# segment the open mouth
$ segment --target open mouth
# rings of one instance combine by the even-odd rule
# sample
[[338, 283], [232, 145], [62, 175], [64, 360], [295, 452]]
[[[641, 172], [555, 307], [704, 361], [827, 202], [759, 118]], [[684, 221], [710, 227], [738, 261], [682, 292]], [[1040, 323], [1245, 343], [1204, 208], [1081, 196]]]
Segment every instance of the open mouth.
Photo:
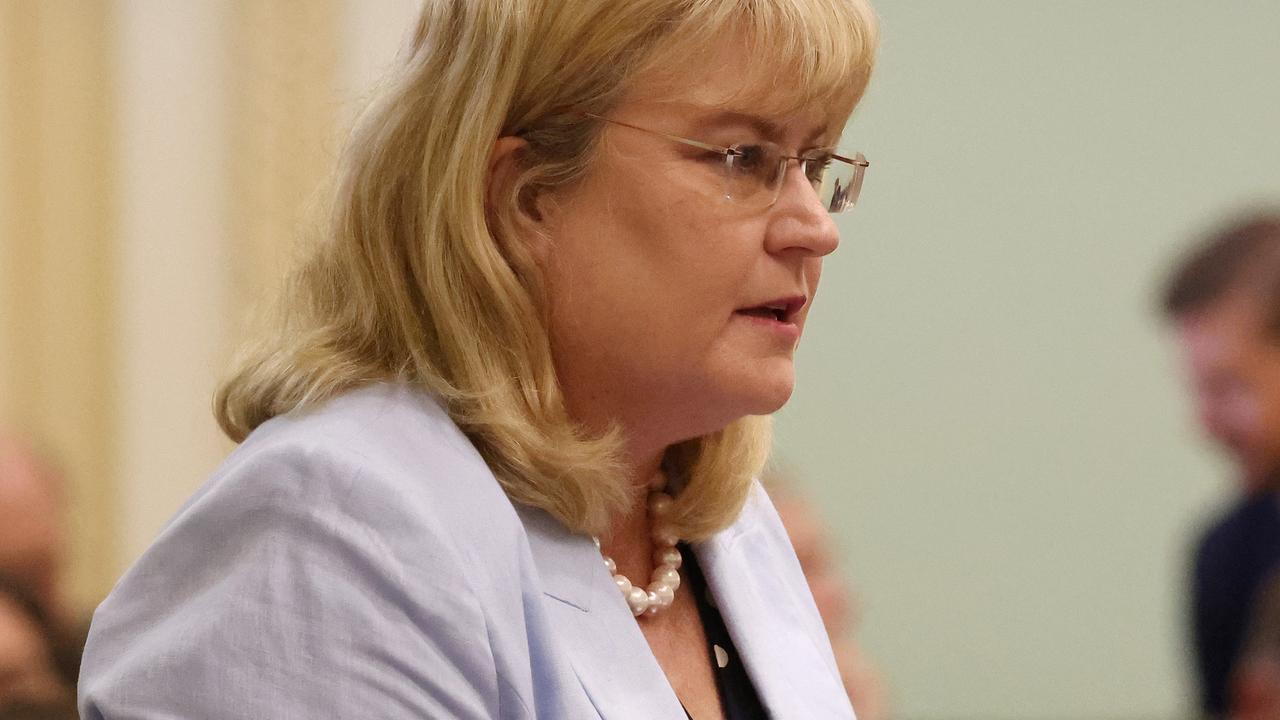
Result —
[[806, 304], [806, 298], [798, 296], [796, 297], [779, 299], [755, 306], [740, 309], [735, 312], [739, 314], [784, 323], [793, 323], [800, 309]]
[[775, 320], [779, 322], [785, 321], [786, 316], [786, 312], [785, 308], [776, 308], [764, 306], [739, 310], [738, 312], [745, 315]]

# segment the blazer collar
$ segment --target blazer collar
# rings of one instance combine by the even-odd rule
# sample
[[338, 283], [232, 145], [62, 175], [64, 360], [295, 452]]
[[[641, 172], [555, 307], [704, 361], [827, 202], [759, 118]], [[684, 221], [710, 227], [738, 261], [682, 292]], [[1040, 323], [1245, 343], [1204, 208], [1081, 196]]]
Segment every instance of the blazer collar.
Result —
[[694, 547], [710, 592], [759, 696], [772, 718], [855, 718], [825, 636], [816, 638], [809, 629], [814, 624], [805, 612], [816, 613], [806, 587], [796, 587], [785, 565], [789, 559], [780, 552], [791, 548], [770, 540], [767, 532], [756, 522], [745, 528], [741, 520], [727, 530]]
[[603, 720], [683, 720], [687, 716], [620, 593], [603, 565], [599, 551], [589, 537], [573, 534], [544, 512], [519, 507], [545, 595], [544, 608], [557, 631], [556, 636], [585, 691]]
[[517, 510], [523, 522], [545, 594], [585, 613], [591, 612], [593, 604], [599, 601], [597, 594], [600, 590], [599, 575], [608, 576], [602, 569], [601, 556], [590, 538], [570, 532], [546, 512], [517, 505]]
[[[825, 636], [817, 637], [810, 631], [816, 614], [797, 566], [789, 555], [790, 546], [771, 538], [758, 520], [744, 516], [737, 523], [693, 548], [711, 593], [762, 702], [774, 718], [854, 718]], [[600, 554], [589, 537], [572, 534], [543, 511], [519, 508], [547, 601], [543, 604], [583, 688], [604, 720], [683, 720], [686, 715], [639, 628], [600, 559]]]

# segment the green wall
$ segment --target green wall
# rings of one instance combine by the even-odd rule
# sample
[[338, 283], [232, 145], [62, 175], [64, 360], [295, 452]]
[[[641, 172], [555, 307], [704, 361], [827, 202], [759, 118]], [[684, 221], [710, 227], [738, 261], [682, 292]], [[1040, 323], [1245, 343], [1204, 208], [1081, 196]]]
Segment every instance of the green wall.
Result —
[[863, 642], [892, 682], [899, 719], [1179, 718], [1193, 701], [1184, 629], [1186, 557], [1197, 527], [1231, 495], [1231, 471], [1198, 436], [1180, 381], [1175, 349], [1156, 312], [1154, 297], [1174, 254], [1233, 212], [1267, 201], [1280, 204], [1280, 2], [1063, 2], [878, 0], [885, 38], [877, 77], [845, 136], [846, 147], [863, 150], [872, 163], [859, 209], [841, 220], [843, 243], [831, 259], [800, 355], [800, 386], [778, 420], [779, 454], [796, 470], [835, 529], [845, 566], [864, 600]]

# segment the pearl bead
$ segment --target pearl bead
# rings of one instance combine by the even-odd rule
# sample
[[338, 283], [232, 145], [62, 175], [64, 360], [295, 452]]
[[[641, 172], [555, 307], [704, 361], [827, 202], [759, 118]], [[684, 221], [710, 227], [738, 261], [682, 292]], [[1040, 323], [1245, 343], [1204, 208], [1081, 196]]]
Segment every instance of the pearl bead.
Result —
[[631, 581], [623, 575], [614, 575], [614, 581], [624, 596], [628, 596], [633, 587]]
[[648, 497], [648, 507], [649, 511], [653, 516], [658, 517], [664, 516], [671, 508], [673, 501], [671, 496], [663, 492], [655, 492]]
[[653, 559], [656, 566], [667, 566], [678, 569], [682, 564], [682, 556], [678, 548], [672, 547], [666, 547], [654, 550]]
[[673, 547], [678, 543], [679, 537], [670, 526], [659, 524], [654, 527], [652, 533], [652, 537], [656, 543], [662, 546]]
[[674, 599], [675, 590], [668, 584], [655, 582], [649, 586], [649, 594], [651, 597], [651, 603], [656, 603], [658, 607], [665, 608], [671, 605]]
[[664, 609], [664, 607], [660, 602], [658, 597], [653, 591], [647, 592], [648, 602], [648, 607], [646, 608], [645, 615], [650, 616], [656, 615]]
[[648, 609], [649, 603], [648, 593], [643, 588], [633, 587], [627, 595], [627, 601], [630, 608], [633, 613], [637, 617], [641, 615]]
[[673, 497], [664, 491], [668, 481], [664, 473], [658, 472], [649, 482], [650, 493], [646, 505], [652, 525], [651, 534], [655, 546], [653, 580], [647, 588], [634, 585], [626, 576], [617, 573], [617, 565], [614, 560], [603, 553], [602, 544], [598, 537], [592, 536], [593, 542], [602, 557], [604, 566], [611, 575], [635, 617], [654, 615], [673, 604], [675, 593], [681, 583], [678, 569], [682, 563], [682, 557], [676, 546], [680, 538], [671, 525], [662, 522], [662, 517], [669, 512], [674, 503]]
[[673, 568], [661, 566], [653, 570], [652, 581], [655, 583], [661, 583], [670, 586], [673, 591], [679, 588], [681, 580], [678, 572]]

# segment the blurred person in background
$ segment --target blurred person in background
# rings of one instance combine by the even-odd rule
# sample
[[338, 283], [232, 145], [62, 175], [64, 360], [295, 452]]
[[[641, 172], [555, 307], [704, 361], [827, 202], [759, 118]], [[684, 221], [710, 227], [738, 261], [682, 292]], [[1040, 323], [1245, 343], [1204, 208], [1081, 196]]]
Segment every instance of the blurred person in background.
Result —
[[52, 626], [39, 601], [22, 583], [12, 577], [0, 574], [0, 720], [75, 718], [74, 679], [66, 677], [57, 660], [57, 642]]
[[856, 633], [861, 623], [860, 604], [856, 595], [833, 561], [832, 554], [834, 545], [827, 528], [811, 503], [785, 474], [772, 470], [766, 473], [763, 479], [790, 539], [831, 642], [846, 690], [859, 720], [887, 720], [889, 716], [889, 701], [887, 688], [881, 673], [862, 650], [856, 638]]
[[88, 625], [87, 618], [79, 617], [68, 608], [64, 595], [63, 582], [66, 535], [64, 480], [55, 463], [36, 450], [35, 446], [14, 432], [0, 429], [0, 574], [9, 579], [10, 586], [21, 590], [37, 606], [58, 671], [67, 682], [75, 684]]
[[219, 421], [239, 447], [178, 513], [95, 613], [79, 687], [82, 715], [96, 718], [261, 717], [727, 719], [854, 717], [829, 640], [777, 511], [756, 479], [770, 446], [770, 418], [795, 388], [794, 356], [826, 257], [841, 239], [832, 214], [852, 209], [868, 161], [834, 148], [870, 77], [877, 41], [876, 16], [864, 0], [427, 0], [412, 40], [344, 152], [329, 230], [287, 284], [276, 326], [246, 352], [214, 401]]
[[1192, 635], [1203, 710], [1210, 717], [1223, 717], [1229, 712], [1229, 679], [1242, 650], [1247, 625], [1264, 580], [1280, 565], [1280, 293], [1280, 214], [1270, 213], [1249, 217], [1218, 232], [1183, 258], [1170, 277], [1163, 296], [1163, 310], [1175, 328], [1200, 423], [1206, 434], [1222, 448], [1236, 467], [1239, 499], [1203, 533], [1195, 549], [1191, 582]]
[[60, 583], [65, 552], [63, 521], [62, 479], [56, 469], [27, 442], [14, 433], [0, 429], [0, 571], [29, 588], [37, 599], [44, 614], [59, 621], [64, 614]]
[[1229, 716], [1231, 720], [1280, 720], [1280, 571], [1270, 575], [1259, 592], [1242, 646], [1241, 653], [1231, 672], [1229, 684]]

